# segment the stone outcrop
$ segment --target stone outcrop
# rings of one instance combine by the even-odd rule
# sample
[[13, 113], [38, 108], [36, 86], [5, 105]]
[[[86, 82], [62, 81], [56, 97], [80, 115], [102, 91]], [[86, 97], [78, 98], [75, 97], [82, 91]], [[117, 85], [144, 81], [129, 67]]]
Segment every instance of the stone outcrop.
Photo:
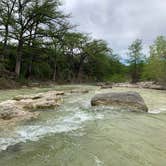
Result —
[[55, 91], [51, 91], [44, 93], [40, 93], [32, 95], [22, 95], [14, 97], [12, 100], [8, 100], [0, 103], [0, 120], [8, 121], [13, 120], [17, 121], [28, 120], [33, 118], [37, 118], [37, 117], [39, 114], [39, 112], [33, 112], [33, 110], [37, 110], [53, 108], [58, 107], [62, 102], [62, 96], [64, 93], [65, 92]]
[[112, 86], [116, 87], [120, 87], [135, 88], [144, 88], [149, 89], [162, 90], [166, 90], [166, 86], [154, 83], [155, 82], [139, 82], [134, 84], [128, 83], [117, 83]]
[[12, 100], [7, 100], [7, 101], [0, 103], [0, 119], [5, 120], [9, 120], [17, 118], [19, 118], [18, 121], [21, 117], [22, 120], [23, 116], [26, 120], [28, 117], [28, 119], [32, 118], [36, 116], [36, 114], [34, 114], [31, 112], [26, 111], [21, 108], [16, 101]]
[[130, 109], [132, 111], [142, 111], [147, 112], [148, 110], [148, 109], [143, 99], [139, 94], [140, 93], [134, 92], [124, 92], [119, 93], [111, 92], [113, 93], [99, 94], [98, 94], [92, 98], [91, 103], [92, 106], [104, 105], [108, 105], [118, 107], [122, 107]]
[[112, 83], [110, 82], [100, 82], [95, 85], [100, 86], [101, 89], [108, 89], [112, 88]]

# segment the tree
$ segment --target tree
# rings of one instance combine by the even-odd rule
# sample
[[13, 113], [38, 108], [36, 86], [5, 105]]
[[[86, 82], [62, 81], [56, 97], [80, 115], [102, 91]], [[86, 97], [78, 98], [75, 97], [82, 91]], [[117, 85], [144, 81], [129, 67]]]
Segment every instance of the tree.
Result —
[[148, 79], [157, 81], [158, 82], [166, 84], [166, 41], [165, 37], [161, 36], [158, 36], [153, 45], [150, 46], [150, 55], [145, 66], [144, 71], [144, 77]]
[[139, 81], [141, 73], [141, 66], [143, 59], [144, 61], [144, 56], [142, 52], [142, 41], [138, 39], [137, 39], [129, 46], [128, 50], [129, 50], [128, 54], [129, 58], [128, 62], [130, 66], [131, 73], [132, 83], [135, 83]]
[[[105, 41], [101, 40], [91, 40], [86, 46], [84, 50], [85, 50], [85, 54], [88, 55], [87, 58], [85, 66], [86, 66], [86, 72], [87, 76], [89, 76], [93, 78], [93, 80], [98, 81], [103, 81], [105, 76], [107, 75], [109, 71], [111, 66], [109, 66], [109, 61], [111, 57], [112, 53], [112, 49], [110, 49]], [[110, 72], [109, 74], [111, 74]]]
[[65, 36], [71, 28], [73, 28], [74, 27], [70, 25], [65, 18], [68, 18], [68, 16], [64, 16], [63, 22], [60, 23], [60, 26], [56, 27], [54, 25], [49, 27], [49, 29], [48, 34], [50, 39], [48, 43], [49, 48], [51, 51], [51, 55], [50, 57], [53, 70], [52, 79], [54, 81], [56, 80], [58, 72], [58, 62], [59, 58], [62, 58], [62, 56], [64, 53], [64, 47], [65, 43], [64, 38]]
[[11, 26], [13, 22], [14, 9], [16, 1], [17, 0], [1, 0], [0, 3], [0, 32], [2, 40], [2, 50], [0, 58], [1, 61], [0, 62], [1, 66], [0, 64], [0, 70], [4, 71], [6, 67], [5, 66], [5, 61], [6, 57], [7, 47], [9, 36], [9, 29]]
[[0, 71], [1, 76], [10, 75], [5, 73], [11, 73], [13, 78], [15, 77], [14, 70], [17, 75], [18, 80], [25, 79], [42, 79], [46, 80], [51, 79], [55, 81], [81, 82], [84, 81], [103, 81], [111, 75], [118, 71], [121, 74], [121, 70], [115, 68], [120, 68], [121, 64], [119, 60], [115, 60], [112, 56], [112, 51], [108, 46], [106, 42], [102, 40], [94, 40], [87, 34], [75, 32], [72, 25], [68, 21], [69, 15], [64, 14], [59, 7], [62, 4], [57, 0], [2, 0], [0, 3], [0, 33], [0, 39], [3, 39], [0, 43], [0, 51], [1, 55], [5, 56], [5, 61], [1, 64], [5, 64], [5, 70]]
[[45, 29], [47, 29], [49, 24], [55, 24], [59, 21], [58, 20], [62, 18], [62, 16], [58, 10], [57, 9], [60, 5], [59, 1], [55, 0], [17, 0], [15, 11], [16, 12], [14, 20], [15, 18], [15, 23], [12, 28], [12, 38], [18, 41], [17, 51], [16, 62], [15, 71], [18, 78], [20, 75], [21, 64], [23, 53], [23, 48], [25, 44], [29, 42], [34, 40], [34, 38], [38, 35], [42, 36], [42, 37], [46, 35], [47, 37], [47, 33], [45, 33]]
[[86, 44], [88, 40], [88, 36], [81, 33], [71, 32], [69, 32], [65, 34], [64, 39], [64, 43], [63, 47], [64, 51], [64, 55], [66, 56], [68, 63], [68, 80], [70, 80], [74, 81], [78, 78], [79, 72], [80, 72], [83, 61], [83, 58], [84, 60], [82, 53], [83, 55], [83, 48], [85, 44]]

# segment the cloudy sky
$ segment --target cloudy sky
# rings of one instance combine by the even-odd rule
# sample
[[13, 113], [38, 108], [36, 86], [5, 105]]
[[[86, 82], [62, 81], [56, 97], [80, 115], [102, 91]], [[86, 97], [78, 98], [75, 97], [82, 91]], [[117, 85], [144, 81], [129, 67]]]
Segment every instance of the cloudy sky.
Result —
[[79, 30], [79, 31], [89, 33], [95, 38], [100, 38], [106, 40], [111, 48], [113, 48], [114, 52], [119, 54], [123, 57], [125, 57], [127, 50], [128, 46], [131, 42], [137, 38], [143, 39], [144, 48], [144, 52], [148, 52], [148, 47], [154, 40], [158, 35], [166, 35], [166, 0], [63, 0], [63, 5], [64, 3], [63, 10], [67, 13], [71, 13], [72, 15], [71, 22], [80, 26], [76, 28]]

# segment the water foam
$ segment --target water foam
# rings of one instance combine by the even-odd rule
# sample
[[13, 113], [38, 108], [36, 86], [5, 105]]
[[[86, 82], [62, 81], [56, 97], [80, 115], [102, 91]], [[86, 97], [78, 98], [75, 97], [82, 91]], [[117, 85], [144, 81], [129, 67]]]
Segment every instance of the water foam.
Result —
[[47, 135], [50, 135], [54, 133], [65, 133], [73, 131], [78, 129], [82, 127], [84, 122], [97, 119], [101, 119], [104, 117], [100, 114], [96, 114], [95, 116], [87, 112], [81, 111], [75, 111], [77, 112], [73, 112], [66, 116], [60, 118], [53, 121], [52, 120], [48, 121], [47, 122], [46, 124], [38, 125], [30, 125], [22, 126], [18, 127], [14, 134], [16, 135], [12, 137], [6, 137], [0, 138], [0, 151], [5, 150], [6, 150], [8, 146], [11, 146], [21, 142], [25, 143], [27, 141], [37, 141], [43, 137]]
[[153, 114], [157, 114], [161, 113], [166, 112], [166, 108], [159, 108], [157, 109], [149, 110], [149, 113]]

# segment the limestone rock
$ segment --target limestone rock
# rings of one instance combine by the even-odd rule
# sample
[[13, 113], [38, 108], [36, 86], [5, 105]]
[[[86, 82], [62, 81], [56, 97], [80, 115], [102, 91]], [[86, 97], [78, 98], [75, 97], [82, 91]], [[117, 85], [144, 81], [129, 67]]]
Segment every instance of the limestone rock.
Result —
[[143, 99], [139, 94], [140, 93], [134, 92], [123, 92], [119, 93], [111, 92], [113, 93], [99, 94], [98, 94], [92, 98], [91, 103], [92, 106], [104, 105], [108, 105], [112, 106], [128, 108], [132, 111], [142, 111], [147, 112], [148, 110], [148, 109]]
[[27, 120], [38, 117], [39, 113], [35, 112], [32, 112], [33, 110], [44, 109], [54, 108], [58, 106], [62, 103], [63, 100], [61, 96], [65, 93], [61, 91], [47, 91], [49, 92], [35, 94], [33, 95], [22, 95], [14, 97], [12, 100], [8, 100], [0, 103], [0, 120], [5, 121], [12, 121], [19, 122], [17, 121]]

